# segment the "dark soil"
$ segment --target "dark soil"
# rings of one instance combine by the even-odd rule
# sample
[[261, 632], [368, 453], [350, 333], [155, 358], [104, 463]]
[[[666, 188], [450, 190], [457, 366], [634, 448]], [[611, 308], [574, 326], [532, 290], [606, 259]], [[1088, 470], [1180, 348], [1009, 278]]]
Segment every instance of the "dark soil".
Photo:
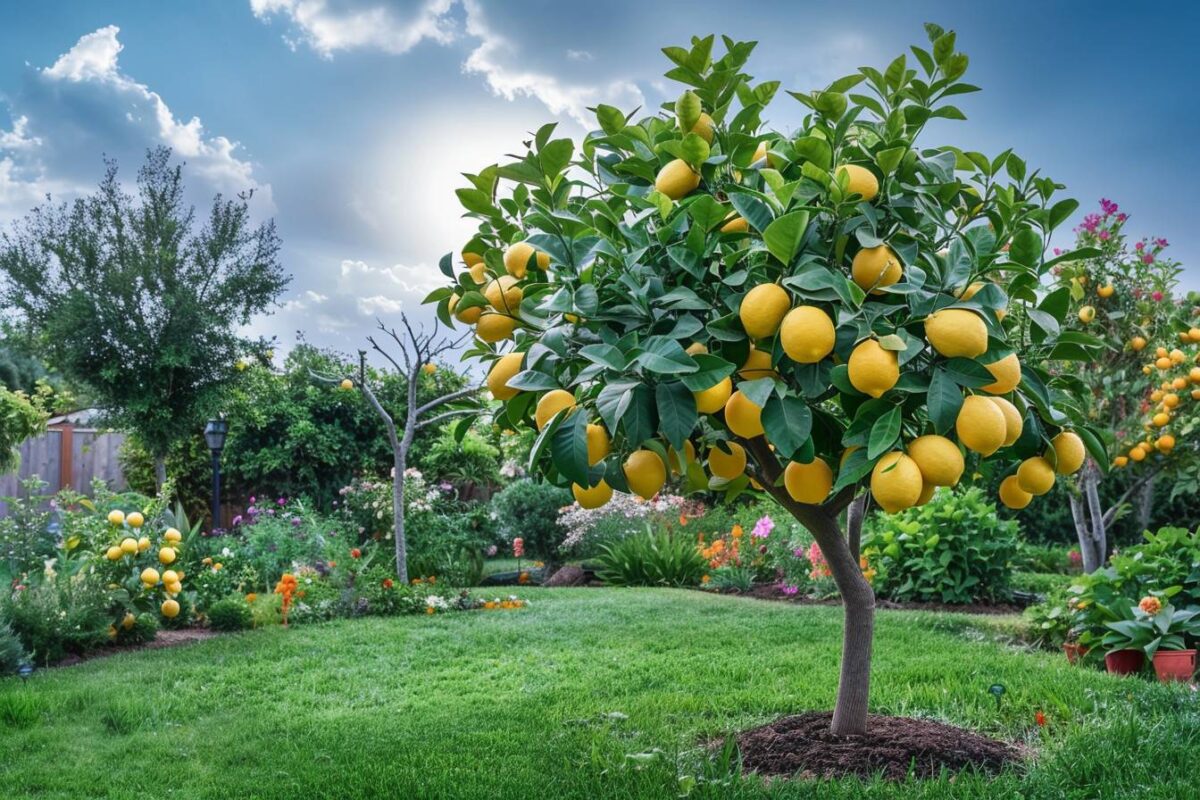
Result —
[[992, 774], [1006, 764], [1019, 761], [1022, 754], [1013, 746], [952, 726], [928, 720], [870, 715], [867, 735], [838, 737], [829, 732], [832, 714], [828, 712], [813, 712], [779, 719], [768, 725], [742, 732], [736, 736], [744, 769], [761, 775], [807, 778], [870, 777], [879, 773], [887, 780], [902, 780], [907, 777], [926, 778], [937, 776], [943, 769], [951, 773], [967, 769]]
[[565, 565], [556, 571], [547, 579], [543, 585], [549, 587], [571, 587], [584, 586], [589, 582], [588, 573], [580, 567], [575, 565]]
[[86, 661], [122, 653], [167, 648], [193, 643], [220, 635], [218, 632], [205, 628], [188, 628], [183, 629], [159, 630], [154, 640], [142, 644], [105, 647], [82, 656], [72, 655], [50, 666], [59, 667], [72, 666]]
[[[980, 614], [1004, 614], [1021, 613], [1022, 607], [1012, 604], [953, 604], [926, 602], [895, 602], [881, 599], [877, 599], [875, 608], [895, 610], [918, 610]], [[841, 605], [841, 599], [818, 600], [800, 595], [785, 595], [773, 584], [756, 584], [749, 592], [737, 594], [757, 599], [804, 604], [831, 605]]]

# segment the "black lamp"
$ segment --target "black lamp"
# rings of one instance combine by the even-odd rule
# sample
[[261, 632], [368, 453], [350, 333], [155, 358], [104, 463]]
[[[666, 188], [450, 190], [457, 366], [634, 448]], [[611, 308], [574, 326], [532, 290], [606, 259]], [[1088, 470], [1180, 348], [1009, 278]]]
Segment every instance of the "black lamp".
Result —
[[208, 420], [204, 430], [204, 435], [208, 446], [212, 454], [213, 485], [212, 494], [212, 531], [220, 527], [220, 455], [223, 449], [228, 430], [228, 424], [226, 420], [218, 418]]

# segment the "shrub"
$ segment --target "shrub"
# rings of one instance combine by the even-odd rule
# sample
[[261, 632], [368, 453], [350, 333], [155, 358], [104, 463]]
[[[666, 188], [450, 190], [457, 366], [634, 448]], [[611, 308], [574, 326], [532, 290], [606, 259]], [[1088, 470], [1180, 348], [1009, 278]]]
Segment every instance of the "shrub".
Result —
[[72, 579], [48, 580], [32, 586], [20, 586], [0, 604], [0, 617], [5, 617], [24, 648], [38, 664], [45, 665], [60, 661], [68, 655], [81, 655], [110, 641], [110, 596], [94, 577], [82, 574]]
[[7, 622], [0, 621], [0, 676], [15, 674], [21, 665], [26, 661], [27, 655], [21, 641], [13, 631]]
[[1072, 619], [1070, 609], [1067, 604], [1067, 593], [1065, 587], [1061, 587], [1048, 593], [1044, 602], [1031, 606], [1024, 611], [1023, 615], [1028, 625], [1028, 637], [1032, 645], [1047, 649], [1058, 649], [1071, 638], [1072, 628]]
[[451, 430], [447, 429], [438, 437], [421, 457], [418, 463], [422, 471], [434, 481], [447, 481], [461, 490], [469, 491], [476, 488], [486, 490], [499, 483], [500, 450], [473, 431], [468, 431], [460, 443]]
[[1072, 584], [1072, 576], [1057, 573], [1014, 571], [1011, 577], [1011, 586], [1014, 591], [1023, 591], [1038, 594], [1046, 594], [1054, 592], [1063, 592]]
[[983, 492], [976, 487], [959, 492], [939, 490], [927, 504], [892, 515], [875, 514], [869, 521], [869, 533], [863, 551], [876, 571], [876, 590], [880, 595], [899, 601], [933, 601], [951, 603], [1006, 600], [1010, 597], [1011, 562], [1016, 552], [1018, 524], [998, 519], [994, 505], [984, 500]]
[[559, 522], [559, 511], [573, 501], [569, 491], [545, 483], [541, 483], [528, 479], [521, 479], [511, 484], [495, 496], [492, 501], [492, 509], [504, 538], [509, 542], [518, 537], [523, 539], [525, 552], [532, 558], [553, 563], [557, 560], [560, 547], [565, 539], [566, 531]]
[[250, 607], [243, 597], [237, 596], [223, 599], [215, 603], [207, 610], [208, 625], [214, 630], [230, 632], [244, 630], [252, 627], [253, 617]]
[[[595, 509], [584, 509], [576, 502], [561, 508], [557, 518], [559, 526], [564, 529], [565, 535], [559, 547], [560, 553], [578, 558], [590, 558], [600, 553], [605, 545], [614, 543], [638, 532], [648, 526], [658, 528], [674, 522], [684, 510], [685, 500], [679, 495], [660, 494], [650, 501], [645, 501], [634, 495], [622, 492], [614, 492], [612, 499], [602, 507]], [[699, 524], [701, 529], [707, 529], [706, 515]]]
[[1029, 572], [1066, 574], [1079, 571], [1081, 567], [1081, 556], [1077, 547], [1037, 544], [1021, 541], [1014, 559], [1014, 568]]
[[605, 546], [598, 560], [597, 577], [607, 584], [615, 586], [698, 586], [708, 570], [708, 564], [693, 540], [689, 536], [663, 531], [653, 531], [648, 528], [640, 533]]

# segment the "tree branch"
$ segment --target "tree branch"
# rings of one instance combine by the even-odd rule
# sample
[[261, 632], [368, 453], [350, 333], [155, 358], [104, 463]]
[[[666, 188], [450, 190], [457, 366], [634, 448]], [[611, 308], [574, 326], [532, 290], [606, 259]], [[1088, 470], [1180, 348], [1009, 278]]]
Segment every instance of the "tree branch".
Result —
[[434, 425], [444, 420], [468, 414], [477, 414], [480, 409], [476, 408], [459, 408], [444, 412], [428, 419], [417, 423], [417, 429], [423, 429], [426, 427]]
[[456, 391], [435, 399], [423, 405], [416, 409], [415, 414], [418, 418], [423, 414], [436, 408], [454, 401], [461, 398], [469, 396], [478, 392], [480, 387], [471, 386]]

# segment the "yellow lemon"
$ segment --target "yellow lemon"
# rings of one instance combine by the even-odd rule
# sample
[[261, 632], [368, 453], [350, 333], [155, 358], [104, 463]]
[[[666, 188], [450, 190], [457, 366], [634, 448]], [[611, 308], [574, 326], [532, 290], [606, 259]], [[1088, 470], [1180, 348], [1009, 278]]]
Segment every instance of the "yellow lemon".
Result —
[[990, 400], [1000, 409], [1004, 416], [1006, 429], [1005, 437], [1002, 446], [1009, 446], [1016, 442], [1023, 432], [1023, 419], [1016, 406], [1003, 397], [991, 397]]
[[967, 309], [946, 308], [933, 313], [926, 320], [924, 325], [927, 339], [937, 352], [946, 357], [957, 357], [974, 358], [986, 352], [988, 339], [987, 328], [981, 316], [975, 312]]
[[703, 344], [698, 342], [694, 342], [684, 349], [688, 355], [708, 354], [708, 348]]
[[501, 313], [489, 311], [480, 315], [476, 329], [476, 336], [485, 343], [495, 343], [512, 337], [516, 323], [515, 318]]
[[471, 266], [468, 271], [473, 281], [476, 285], [482, 285], [486, 279], [486, 266], [482, 261]]
[[1162, 398], [1162, 402], [1165, 407], [1169, 409], [1177, 407], [1180, 402], [1180, 398], [1175, 393], [1167, 393]]
[[802, 305], [790, 310], [783, 319], [780, 328], [780, 341], [786, 354], [797, 363], [810, 364], [819, 362], [831, 353], [834, 347], [836, 334], [833, 322], [823, 310], [814, 306]]
[[518, 280], [522, 279], [526, 276], [530, 260], [536, 255], [536, 263], [539, 269], [546, 271], [549, 266], [549, 255], [536, 249], [527, 242], [519, 242], [511, 245], [504, 251], [503, 262], [506, 270], [510, 275]]
[[159, 552], [159, 556], [158, 557], [161, 564], [168, 565], [174, 562], [177, 556], [175, 549], [168, 547], [162, 547]]
[[921, 471], [913, 459], [897, 450], [884, 455], [873, 468], [870, 483], [871, 492], [875, 501], [885, 512], [892, 513], [911, 507], [917, 503], [924, 487]]
[[1164, 412], [1159, 412], [1153, 416], [1152, 421], [1153, 425], [1160, 428], [1166, 426], [1170, 420], [1170, 415]]
[[161, 605], [160, 609], [163, 616], [169, 619], [175, 618], [180, 612], [180, 604], [174, 599], [166, 599]]
[[714, 414], [721, 410], [729, 399], [732, 392], [732, 379], [727, 377], [708, 389], [693, 393], [696, 403], [698, 413], [707, 414]]
[[448, 312], [457, 319], [467, 324], [476, 324], [484, 310], [484, 306], [474, 306], [460, 310], [456, 310], [461, 298], [456, 292], [450, 296], [447, 307]]
[[682, 159], [674, 159], [663, 167], [656, 176], [655, 189], [673, 200], [679, 200], [698, 187], [701, 179], [700, 174], [694, 171], [690, 165]]
[[1113, 466], [1120, 468], [1125, 467], [1128, 463], [1128, 456], [1121, 455], [1114, 458], [1113, 462]]
[[1171, 359], [1166, 356], [1161, 356], [1156, 359], [1155, 364], [1156, 368], [1160, 370], [1169, 370], [1172, 365]]
[[143, 526], [144, 522], [144, 517], [140, 512], [134, 511], [127, 515], [126, 520], [126, 524], [135, 529]]
[[347, 378], [342, 380], [339, 385], [339, 388], [344, 391], [348, 391], [352, 389], [354, 384], [351, 380]]
[[877, 399], [895, 385], [900, 377], [896, 352], [884, 349], [876, 339], [867, 339], [857, 345], [852, 352], [848, 362], [848, 376], [851, 383], [857, 390]]
[[518, 312], [523, 296], [523, 291], [517, 284], [517, 279], [511, 275], [504, 275], [491, 281], [487, 286], [484, 292], [485, 297], [489, 303], [495, 310], [514, 315]]
[[177, 529], [172, 527], [167, 529], [164, 533], [164, 540], [172, 544], [176, 544], [182, 541], [182, 534]]
[[696, 453], [693, 443], [689, 440], [685, 440], [684, 445], [684, 458], [681, 464], [678, 452], [673, 448], [668, 448], [668, 464], [672, 474], [682, 474], [686, 472], [687, 464], [695, 461]]
[[1141, 462], [1146, 458], [1147, 452], [1139, 447], [1133, 447], [1129, 453], [1129, 458], [1135, 462]]
[[121, 623], [122, 628], [127, 631], [132, 629], [136, 623], [136, 617], [132, 613], [127, 611], [123, 617]]
[[126, 537], [120, 541], [120, 547], [124, 554], [131, 555], [138, 553], [137, 540], [132, 538]]
[[478, 253], [470, 252], [464, 250], [461, 254], [464, 262], [469, 268], [484, 263], [484, 257]]
[[1044, 495], [1053, 487], [1055, 480], [1055, 473], [1048, 460], [1040, 456], [1024, 459], [1018, 468], [1016, 475], [1018, 484], [1022, 490], [1036, 496]]
[[114, 509], [107, 514], [107, 519], [110, 524], [115, 526], [119, 526], [123, 524], [125, 520], [124, 512], [118, 509]]
[[587, 424], [586, 435], [589, 465], [595, 465], [606, 457], [610, 451], [610, 438], [606, 430], [601, 424]]
[[628, 485], [631, 491], [646, 500], [652, 499], [661, 489], [666, 479], [666, 469], [660, 457], [651, 450], [642, 449], [632, 452], [625, 462], [623, 468]]
[[571, 408], [576, 405], [575, 399], [572, 393], [561, 389], [556, 389], [547, 392], [539, 399], [535, 411], [536, 426], [538, 430], [543, 429], [557, 413], [564, 409]]
[[885, 244], [874, 247], [860, 249], [853, 258], [851, 272], [852, 278], [859, 287], [874, 294], [881, 294], [879, 289], [893, 285], [901, 280], [903, 271], [900, 261], [892, 249]]
[[734, 391], [725, 405], [725, 422], [729, 429], [736, 435], [743, 438], [750, 439], [765, 434], [761, 421], [761, 408], [755, 404], [739, 391]]
[[879, 181], [873, 172], [862, 166], [851, 164], [838, 166], [835, 174], [840, 177], [844, 172], [850, 178], [847, 187], [847, 193], [860, 195], [862, 201], [871, 202], [879, 193]]
[[742, 379], [751, 380], [767, 377], [777, 377], [778, 373], [771, 366], [772, 354], [768, 351], [758, 349], [752, 344], [745, 361], [737, 373]]
[[728, 221], [724, 223], [720, 229], [721, 233], [731, 234], [748, 232], [749, 228], [749, 224], [747, 220], [739, 215], [731, 214], [731, 216], [727, 217]]
[[739, 316], [745, 331], [751, 339], [758, 339], [773, 335], [778, 329], [792, 302], [787, 291], [777, 284], [761, 284], [750, 290], [743, 299], [739, 311]]
[[116, 561], [121, 559], [124, 555], [124, 553], [120, 547], [116, 545], [112, 545], [106, 551], [106, 558], [111, 561]]
[[137, 546], [137, 550], [139, 553], [146, 552], [151, 546], [151, 540], [147, 537], [143, 536], [138, 539]]
[[911, 441], [907, 448], [908, 455], [917, 464], [924, 482], [933, 486], [953, 486], [958, 483], [965, 468], [965, 462], [958, 445], [943, 436], [935, 435], [924, 435]]
[[1155, 446], [1161, 453], [1169, 453], [1176, 446], [1176, 441], [1174, 437], [1168, 434], [1164, 434], [1155, 441]]
[[714, 121], [708, 113], [702, 112], [699, 118], [689, 131], [695, 133], [705, 140], [707, 144], [711, 145], [714, 137]]
[[1072, 431], [1062, 431], [1051, 440], [1051, 444], [1056, 455], [1056, 471], [1060, 474], [1068, 475], [1077, 472], [1082, 466], [1086, 457], [1086, 449], [1080, 436]]
[[833, 473], [827, 462], [818, 457], [809, 463], [789, 462], [784, 472], [784, 485], [789, 495], [797, 502], [809, 504], [820, 504], [826, 499], [833, 485]]
[[955, 427], [960, 442], [968, 448], [985, 456], [990, 455], [1003, 446], [1008, 430], [1004, 413], [992, 398], [976, 395], [972, 395], [965, 398], [956, 420]]
[[999, 498], [1006, 507], [1016, 510], [1025, 508], [1032, 501], [1032, 495], [1020, 487], [1017, 475], [1013, 474], [1004, 478], [999, 487]]
[[747, 458], [744, 448], [735, 442], [726, 442], [731, 452], [725, 453], [720, 446], [714, 445], [708, 452], [708, 463], [711, 473], [716, 476], [728, 480], [732, 480], [744, 473], [747, 463]]
[[1019, 384], [1021, 380], [1021, 367], [1017, 354], [1013, 353], [997, 361], [982, 366], [995, 377], [995, 382], [982, 387], [983, 391], [997, 395], [1006, 394], [1014, 390]]
[[519, 394], [519, 390], [508, 387], [507, 382], [521, 371], [524, 352], [512, 352], [502, 356], [495, 361], [488, 373], [485, 383], [495, 399], [501, 401], [507, 401]]
[[1147, 343], [1146, 339], [1140, 336], [1135, 336], [1130, 342], [1130, 347], [1135, 351], [1140, 351], [1146, 347]]
[[[970, 300], [981, 290], [990, 284], [987, 282], [977, 281], [972, 283], [958, 294], [964, 300]], [[998, 320], [1003, 320], [1007, 314], [1007, 309], [995, 309], [995, 313]]]
[[614, 490], [602, 479], [596, 486], [588, 488], [576, 484], [572, 484], [572, 492], [575, 499], [583, 509], [594, 509], [602, 507], [610, 501]]
[[160, 577], [158, 571], [153, 568], [145, 568], [140, 575], [140, 579], [142, 583], [148, 586], [154, 586], [158, 584]]
[[1109, 298], [1114, 294], [1115, 290], [1111, 283], [1098, 287], [1097, 292], [1098, 296], [1102, 298]]

